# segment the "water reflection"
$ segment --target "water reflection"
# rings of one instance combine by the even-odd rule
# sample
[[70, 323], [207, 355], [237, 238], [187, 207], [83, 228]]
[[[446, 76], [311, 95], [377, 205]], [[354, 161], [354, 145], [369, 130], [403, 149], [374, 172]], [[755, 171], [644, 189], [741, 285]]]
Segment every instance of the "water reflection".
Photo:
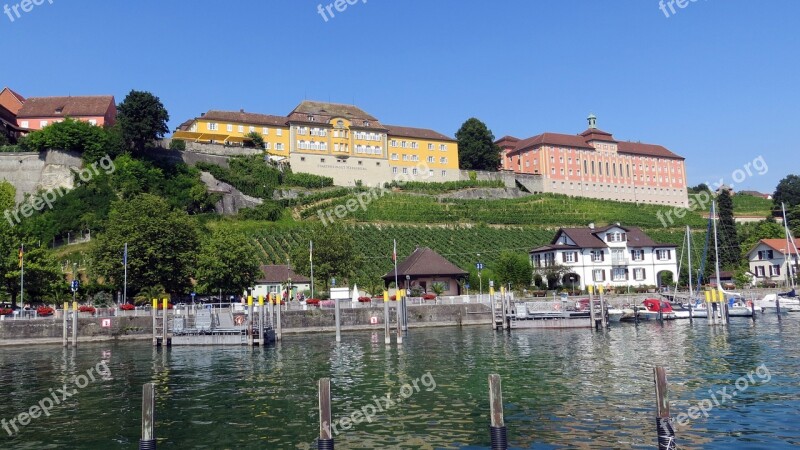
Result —
[[735, 398], [677, 431], [681, 448], [789, 448], [800, 443], [800, 433], [790, 420], [800, 407], [800, 360], [796, 348], [800, 321], [789, 318], [779, 323], [773, 318], [761, 318], [755, 325], [745, 320], [733, 321], [728, 328], [707, 326], [705, 321], [621, 325], [601, 334], [583, 330], [536, 330], [494, 333], [484, 327], [412, 329], [401, 346], [383, 344], [383, 332], [345, 333], [340, 344], [330, 335], [289, 335], [273, 348], [195, 348], [153, 349], [149, 342], [81, 346], [76, 350], [57, 347], [11, 348], [0, 352], [0, 418], [12, 418], [61, 385], [104, 360], [113, 374], [91, 384], [47, 417], [34, 421], [13, 438], [0, 437], [2, 448], [77, 448], [96, 449], [133, 448], [138, 440], [142, 383], [156, 382], [159, 448], [289, 448], [312, 449], [317, 432], [317, 379], [332, 378], [334, 418], [341, 419], [387, 395], [397, 399], [402, 387], [429, 372], [437, 384], [432, 393], [422, 389], [407, 399], [378, 413], [373, 421], [358, 424], [336, 436], [338, 448], [487, 448], [488, 374], [499, 373], [503, 378], [506, 419], [512, 446], [520, 448], [652, 448], [654, 443], [652, 366], [660, 364], [668, 367], [673, 415], [680, 414], [764, 363], [773, 375], [769, 383], [755, 383]]

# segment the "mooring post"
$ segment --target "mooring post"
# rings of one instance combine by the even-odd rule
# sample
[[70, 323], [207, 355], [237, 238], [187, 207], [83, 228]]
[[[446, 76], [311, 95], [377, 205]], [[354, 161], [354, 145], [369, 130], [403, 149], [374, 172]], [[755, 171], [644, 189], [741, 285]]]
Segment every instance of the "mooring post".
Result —
[[600, 299], [601, 319], [601, 323], [602, 327], [604, 330], [608, 328], [607, 311], [607, 303], [605, 297], [604, 299], [603, 291], [601, 291]]
[[396, 308], [397, 330], [397, 343], [398, 345], [403, 343], [402, 322], [402, 318], [401, 295], [401, 290], [397, 288], [396, 297]]
[[263, 295], [258, 297], [259, 317], [258, 325], [259, 333], [259, 346], [264, 347], [265, 345], [265, 316], [264, 299]]
[[334, 450], [334, 439], [331, 430], [331, 422], [332, 418], [331, 407], [331, 401], [330, 378], [323, 378], [319, 380], [318, 388], [319, 402], [319, 438], [317, 444], [318, 450]]
[[750, 304], [752, 316], [752, 321], [754, 322], [756, 321], [755, 306], [755, 301], [751, 299]]
[[248, 308], [247, 313], [247, 321], [246, 319], [247, 332], [248, 346], [252, 348], [254, 345], [254, 337], [253, 330], [254, 322], [253, 299], [252, 295], [248, 295], [247, 300], [247, 304]]
[[157, 322], [158, 300], [154, 298], [152, 301], [152, 333], [153, 345], [154, 347], [158, 345]]
[[163, 309], [162, 322], [162, 346], [167, 348], [168, 344], [168, 314], [169, 300], [165, 297], [162, 302]]
[[780, 295], [778, 294], [776, 294], [776, 303], [775, 301], [776, 307], [776, 312], [778, 316], [779, 320], [780, 320], [781, 314], [780, 299]]
[[490, 415], [490, 426], [491, 450], [504, 450], [508, 449], [507, 430], [504, 421], [501, 380], [499, 374], [492, 374], [488, 376], [489, 385]]
[[340, 304], [340, 300], [338, 299], [334, 299], [335, 305], [334, 303], [336, 338], [337, 343], [341, 342], [341, 321]]
[[589, 306], [591, 321], [591, 325], [592, 329], [597, 330], [596, 316], [594, 302], [594, 286], [588, 285], [589, 297]]
[[276, 306], [277, 306], [276, 313], [276, 320], [277, 324], [276, 333], [276, 340], [279, 341], [282, 339], [282, 325], [281, 316], [282, 304], [282, 300], [280, 296], [276, 294], [275, 298]]
[[383, 291], [384, 310], [385, 336], [385, 344], [390, 346], [391, 342], [390, 327], [389, 302], [389, 298], [388, 291]]
[[142, 424], [141, 439], [139, 442], [139, 450], [156, 450], [155, 421], [155, 391], [153, 383], [147, 383], [143, 385], [142, 412]]
[[497, 330], [497, 315], [496, 306], [494, 298], [493, 288], [490, 288], [490, 292], [489, 297], [490, 301], [492, 318], [491, 322], [492, 330], [495, 331]]
[[709, 291], [705, 291], [705, 295], [707, 315], [707, 321], [709, 326], [714, 325], [714, 311], [712, 299], [713, 291]]
[[72, 339], [72, 343], [73, 347], [77, 347], [78, 340], [78, 303], [76, 300], [73, 304], [73, 314]]
[[63, 315], [62, 332], [63, 336], [62, 341], [63, 347], [68, 347], [68, 327], [69, 303], [64, 301], [63, 306], [63, 311], [62, 309]]
[[661, 366], [655, 366], [654, 371], [655, 389], [657, 410], [656, 419], [658, 446], [658, 450], [673, 450], [677, 449], [674, 430], [671, 423], [667, 381], [665, 368]]

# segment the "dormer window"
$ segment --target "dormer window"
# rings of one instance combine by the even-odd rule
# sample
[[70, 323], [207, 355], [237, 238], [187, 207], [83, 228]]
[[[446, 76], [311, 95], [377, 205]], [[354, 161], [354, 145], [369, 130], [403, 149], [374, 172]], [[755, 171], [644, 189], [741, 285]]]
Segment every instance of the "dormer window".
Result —
[[309, 122], [315, 122], [315, 116], [311, 115], [308, 115], [307, 118]]
[[364, 121], [363, 124], [365, 127], [369, 127], [370, 126], [370, 122], [368, 121]]
[[55, 113], [58, 114], [62, 114], [63, 112], [63, 107], [58, 107], [57, 109], [56, 107]]
[[627, 238], [626, 233], [622, 232], [610, 232], [606, 234], [606, 242], [626, 242]]
[[336, 127], [339, 128], [344, 128], [344, 124], [343, 120], [338, 120], [336, 124]]

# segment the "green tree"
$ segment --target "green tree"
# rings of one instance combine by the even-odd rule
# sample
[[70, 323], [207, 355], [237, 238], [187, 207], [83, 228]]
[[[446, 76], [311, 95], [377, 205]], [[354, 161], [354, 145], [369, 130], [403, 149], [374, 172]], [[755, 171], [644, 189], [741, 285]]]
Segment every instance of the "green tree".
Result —
[[170, 293], [184, 293], [191, 287], [190, 279], [193, 273], [199, 242], [198, 233], [194, 222], [185, 212], [172, 210], [165, 200], [150, 194], [143, 194], [127, 200], [122, 200], [112, 203], [105, 232], [100, 235], [93, 251], [93, 257], [97, 269], [116, 289], [123, 286], [123, 249], [126, 242], [128, 246], [128, 284], [130, 292], [137, 292], [144, 288], [161, 285]]
[[93, 162], [98, 160], [107, 154], [107, 148], [111, 147], [112, 138], [104, 128], [82, 121], [67, 117], [63, 121], [54, 123], [39, 130], [33, 132], [20, 141], [20, 145], [26, 150], [38, 152], [51, 149], [71, 151], [83, 154], [84, 161]]
[[742, 263], [741, 253], [735, 220], [734, 219], [732, 198], [727, 190], [722, 190], [717, 199], [717, 204], [719, 217], [718, 228], [718, 239], [720, 266], [727, 269], [734, 269]]
[[740, 240], [740, 248], [742, 252], [742, 258], [746, 258], [746, 253], [752, 249], [760, 239], [767, 239], [782, 238], [785, 236], [783, 226], [774, 221], [765, 220], [755, 223], [747, 223], [737, 225], [737, 235]]
[[[24, 279], [25, 303], [40, 302], [53, 303], [53, 295], [55, 290], [63, 290], [66, 285], [65, 279], [58, 264], [49, 252], [44, 248], [26, 245], [24, 253]], [[20, 265], [19, 252], [17, 245], [5, 245], [2, 262], [2, 268], [5, 286], [12, 299], [12, 303], [16, 304], [20, 293], [22, 269]]]
[[246, 139], [245, 144], [251, 145], [256, 148], [260, 149], [264, 149], [264, 141], [263, 136], [259, 133], [254, 131], [249, 133], [245, 137]]
[[9, 209], [13, 209], [16, 205], [16, 188], [12, 184], [5, 180], [0, 180], [0, 210], [4, 211]]
[[356, 270], [362, 262], [362, 257], [355, 252], [355, 242], [349, 230], [339, 226], [332, 225], [325, 227], [320, 226], [312, 228], [306, 239], [301, 240], [293, 250], [291, 259], [292, 267], [295, 272], [310, 277], [309, 241], [312, 237], [315, 243], [313, 257], [315, 279], [321, 281], [326, 288], [332, 278], [336, 278], [339, 286], [348, 285]]
[[456, 134], [459, 148], [459, 160], [461, 169], [494, 171], [498, 170], [500, 163], [500, 148], [494, 142], [495, 139], [493, 134], [483, 122], [476, 118], [470, 118], [464, 123]]
[[220, 290], [227, 292], [241, 292], [252, 285], [257, 280], [260, 273], [260, 266], [256, 251], [251, 241], [243, 235], [226, 229], [221, 229], [214, 232], [202, 242], [197, 260], [197, 274], [196, 278], [201, 292], [216, 292]]
[[493, 266], [494, 271], [500, 283], [504, 285], [510, 283], [516, 288], [522, 290], [530, 287], [532, 279], [532, 268], [528, 257], [522, 254], [516, 253], [509, 251], [503, 251], [498, 257]]
[[800, 176], [796, 175], [789, 175], [780, 181], [773, 195], [773, 202], [774, 206], [777, 211], [781, 211], [781, 204], [784, 203], [787, 209], [793, 208], [795, 206], [800, 205]]
[[118, 107], [118, 115], [117, 119], [124, 141], [136, 152], [141, 152], [150, 144], [170, 131], [167, 125], [169, 119], [169, 114], [159, 98], [149, 92], [138, 91], [132, 90]]

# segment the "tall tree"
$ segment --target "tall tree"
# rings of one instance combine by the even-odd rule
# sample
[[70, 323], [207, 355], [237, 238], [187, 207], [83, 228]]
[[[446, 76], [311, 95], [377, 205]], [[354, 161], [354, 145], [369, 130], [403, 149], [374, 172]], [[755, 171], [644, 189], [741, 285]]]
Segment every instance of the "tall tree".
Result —
[[206, 238], [201, 245], [197, 265], [197, 281], [202, 292], [216, 292], [220, 290], [227, 292], [242, 292], [256, 281], [260, 272], [259, 260], [256, 256], [256, 250], [250, 240], [244, 235], [225, 229], [218, 229]]
[[148, 92], [132, 90], [118, 107], [118, 115], [117, 119], [123, 139], [136, 152], [140, 152], [155, 140], [163, 137], [169, 130], [167, 124], [169, 120], [169, 114], [159, 98]]
[[796, 175], [789, 175], [780, 181], [773, 195], [773, 203], [776, 210], [780, 211], [782, 203], [785, 203], [787, 210], [795, 206], [800, 205], [800, 176]]
[[720, 266], [727, 269], [733, 269], [742, 263], [741, 253], [733, 211], [733, 203], [730, 194], [727, 190], [723, 190], [717, 197], [717, 204], [719, 217], [718, 226], [718, 238]]
[[525, 255], [507, 251], [503, 251], [498, 257], [496, 262], [492, 266], [499, 282], [504, 285], [511, 283], [516, 289], [526, 289], [530, 287], [532, 280], [532, 269], [529, 258]]
[[315, 227], [307, 236], [308, 239], [301, 240], [293, 250], [291, 261], [292, 268], [295, 272], [310, 277], [309, 238], [315, 242], [313, 254], [314, 273], [315, 279], [327, 287], [332, 278], [337, 278], [337, 285], [341, 286], [349, 283], [354, 274], [356, 269], [362, 261], [360, 256], [355, 252], [355, 242], [349, 230], [339, 226], [332, 225]]
[[[66, 281], [58, 264], [46, 248], [26, 245], [24, 253], [24, 287], [26, 303], [45, 301], [56, 290], [63, 291], [66, 287]], [[12, 299], [12, 303], [16, 304], [20, 293], [22, 268], [20, 264], [19, 251], [16, 246], [12, 251], [6, 253], [3, 261], [4, 283]]]
[[184, 293], [190, 288], [199, 242], [198, 234], [195, 223], [184, 211], [173, 211], [165, 200], [150, 194], [143, 194], [127, 200], [116, 201], [111, 207], [105, 232], [100, 235], [93, 251], [93, 255], [97, 270], [116, 288], [122, 288], [124, 271], [123, 260], [123, 249], [126, 242], [128, 245], [128, 292], [137, 292], [144, 288], [161, 285], [170, 293]]
[[483, 122], [476, 118], [470, 118], [464, 123], [456, 134], [459, 147], [459, 161], [461, 169], [494, 171], [498, 170], [500, 163], [500, 148], [494, 142], [495, 139], [493, 134]]

